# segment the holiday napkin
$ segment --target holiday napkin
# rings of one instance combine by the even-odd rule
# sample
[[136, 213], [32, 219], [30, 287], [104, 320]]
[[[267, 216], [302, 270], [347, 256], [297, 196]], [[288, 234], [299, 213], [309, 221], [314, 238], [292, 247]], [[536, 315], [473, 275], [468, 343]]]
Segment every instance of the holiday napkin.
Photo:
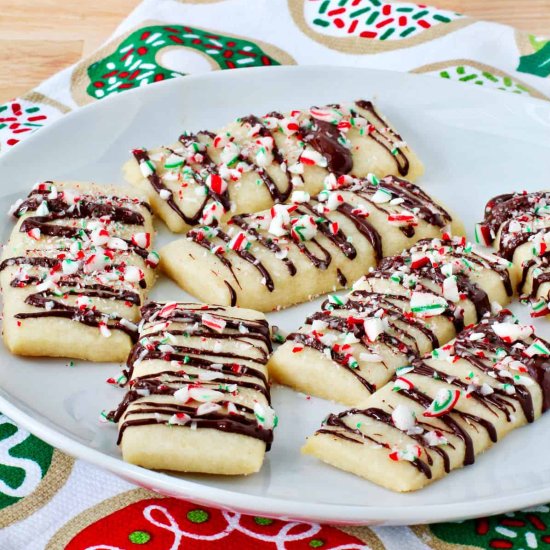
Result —
[[[80, 106], [135, 88], [167, 79], [214, 70], [292, 64], [327, 64], [390, 69], [424, 74], [521, 95], [550, 99], [550, 41], [499, 24], [485, 22], [429, 6], [382, 0], [145, 0], [119, 27], [109, 41], [92, 56], [46, 80], [31, 91], [0, 106], [0, 154], [8, 150], [36, 130]], [[301, 548], [394, 550], [479, 548], [534, 549], [550, 544], [550, 508], [546, 504], [526, 511], [462, 522], [412, 527], [337, 527], [276, 520], [218, 510], [148, 492], [80, 460], [73, 460], [0, 415], [0, 547], [4, 550], [36, 550], [41, 549], [168, 550], [202, 548], [297, 550]]]

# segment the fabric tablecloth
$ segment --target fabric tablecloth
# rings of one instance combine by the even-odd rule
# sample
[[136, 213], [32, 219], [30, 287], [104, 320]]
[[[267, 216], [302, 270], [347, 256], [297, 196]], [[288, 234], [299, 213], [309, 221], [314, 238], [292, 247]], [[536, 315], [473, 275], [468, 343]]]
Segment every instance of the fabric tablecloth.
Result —
[[[484, 22], [431, 6], [380, 0], [145, 0], [118, 28], [111, 39], [92, 56], [50, 78], [21, 97], [0, 105], [0, 154], [5, 152], [36, 130], [78, 107], [139, 86], [212, 70], [290, 64], [327, 64], [379, 68], [420, 73], [517, 94], [550, 100], [550, 40], [524, 33], [499, 24]], [[281, 521], [226, 512], [155, 494], [134, 486], [83, 461], [70, 458], [0, 415], [0, 548], [4, 550], [29, 550], [40, 549], [167, 550], [204, 548], [296, 550], [301, 548], [397, 550], [478, 548], [535, 549], [550, 546], [550, 506], [544, 505], [525, 511], [463, 522], [411, 527], [339, 527]]]

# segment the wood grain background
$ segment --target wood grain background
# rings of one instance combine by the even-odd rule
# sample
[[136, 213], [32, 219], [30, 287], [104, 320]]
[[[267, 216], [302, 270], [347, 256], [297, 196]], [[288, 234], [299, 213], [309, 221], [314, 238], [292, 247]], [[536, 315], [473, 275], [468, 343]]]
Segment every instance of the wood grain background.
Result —
[[[2, 57], [0, 64], [0, 102], [4, 101], [23, 93], [54, 73], [66, 67], [96, 49], [112, 32], [123, 18], [138, 4], [140, 0], [0, 0], [0, 50]], [[431, 4], [483, 19], [505, 23], [536, 34], [550, 36], [550, 0], [427, 0]]]

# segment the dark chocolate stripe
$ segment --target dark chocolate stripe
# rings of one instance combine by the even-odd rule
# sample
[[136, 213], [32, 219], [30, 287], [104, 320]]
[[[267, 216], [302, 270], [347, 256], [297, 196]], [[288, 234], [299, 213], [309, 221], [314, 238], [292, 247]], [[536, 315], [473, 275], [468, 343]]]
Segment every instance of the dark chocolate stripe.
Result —
[[[389, 128], [388, 124], [379, 114], [371, 101], [359, 100], [355, 102], [358, 107], [368, 112], [378, 124], [384, 128], [388, 128], [388, 133], [382, 134], [375, 125], [372, 129], [373, 131], [368, 133], [369, 137], [375, 141], [381, 146], [394, 158], [399, 173], [402, 177], [407, 175], [410, 167], [408, 158], [400, 148], [390, 145], [395, 140], [401, 142], [402, 138], [399, 134]], [[392, 139], [388, 138], [388, 134], [390, 135]], [[395, 150], [395, 155], [391, 152]]]
[[[158, 419], [158, 415], [171, 415], [177, 412], [186, 412], [198, 428], [210, 428], [244, 435], [262, 440], [269, 450], [273, 435], [272, 430], [263, 429], [257, 424], [253, 410], [240, 405], [234, 404], [242, 414], [216, 412], [203, 415], [196, 415], [198, 406], [193, 406], [155, 401], [148, 402], [144, 397], [149, 395], [170, 396], [186, 385], [192, 386], [199, 382], [202, 387], [229, 394], [230, 390], [227, 385], [260, 393], [270, 404], [270, 392], [267, 377], [256, 365], [265, 366], [271, 349], [270, 330], [266, 321], [259, 319], [252, 320], [235, 318], [225, 313], [225, 308], [218, 306], [199, 306], [193, 309], [193, 304], [178, 304], [176, 308], [167, 307], [164, 303], [150, 302], [141, 309], [144, 323], [139, 342], [133, 348], [127, 363], [126, 377], [131, 379], [130, 389], [118, 407], [108, 415], [109, 419], [119, 423], [119, 442], [128, 427], [160, 423], [165, 424], [169, 420]], [[168, 335], [177, 336], [192, 336], [200, 342], [225, 340], [235, 342], [234, 351], [216, 350], [215, 346], [196, 347], [192, 344], [164, 344], [169, 341]], [[167, 366], [159, 371], [134, 377], [134, 368], [138, 361], [162, 360]], [[204, 325], [203, 314], [213, 314], [226, 322], [223, 332], [214, 331]], [[201, 380], [195, 370], [219, 374], [214, 380]], [[128, 417], [138, 414], [148, 414], [147, 418], [133, 419]], [[138, 407], [128, 410], [129, 405], [139, 399]], [[163, 345], [169, 349], [158, 349]], [[163, 316], [158, 315], [164, 309]]]
[[[170, 195], [165, 201], [172, 210], [188, 225], [196, 225], [199, 221], [208, 199], [208, 197], [205, 198], [202, 204], [193, 216], [189, 216], [182, 211], [174, 200], [171, 190]], [[154, 190], [159, 194], [163, 190], [169, 191], [155, 170], [147, 178]], [[131, 152], [138, 163], [147, 161], [151, 162], [148, 153], [144, 150], [136, 149]]]

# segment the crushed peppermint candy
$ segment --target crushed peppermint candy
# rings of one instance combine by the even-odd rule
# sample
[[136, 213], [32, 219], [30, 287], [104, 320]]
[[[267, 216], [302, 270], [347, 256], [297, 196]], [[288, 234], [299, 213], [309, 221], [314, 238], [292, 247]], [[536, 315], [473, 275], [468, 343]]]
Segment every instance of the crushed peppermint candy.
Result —
[[220, 221], [222, 217], [225, 213], [225, 209], [222, 204], [218, 201], [209, 201], [203, 209], [200, 220], [202, 224], [208, 225], [212, 225]]
[[155, 165], [152, 160], [148, 159], [144, 159], [139, 162], [139, 167], [143, 177], [147, 178], [155, 173]]
[[377, 317], [369, 317], [364, 320], [363, 323], [364, 330], [367, 338], [370, 342], [376, 341], [380, 335], [384, 332], [384, 325], [381, 319]]
[[78, 272], [81, 266], [80, 262], [69, 259], [64, 259], [61, 263], [63, 274], [68, 275], [72, 275]]
[[98, 324], [101, 335], [106, 338], [109, 338], [111, 335], [112, 334], [110, 330], [105, 322], [101, 322]]
[[291, 198], [291, 202], [294, 203], [304, 203], [309, 201], [310, 199], [310, 194], [305, 191], [297, 190], [292, 192]]
[[550, 350], [546, 344], [546, 343], [541, 340], [537, 338], [524, 352], [528, 357], [533, 357], [539, 355], [550, 355]]
[[423, 416], [430, 417], [440, 417], [452, 411], [456, 405], [460, 397], [461, 393], [458, 389], [441, 388], [438, 391], [435, 398], [427, 409], [423, 412]]
[[184, 425], [188, 424], [191, 420], [191, 416], [185, 413], [181, 412], [173, 415], [169, 418], [168, 423], [170, 425]]
[[231, 240], [228, 245], [229, 249], [238, 252], [244, 251], [248, 249], [252, 244], [249, 242], [245, 233], [240, 230]]
[[208, 313], [203, 313], [201, 323], [205, 326], [219, 333], [223, 332], [227, 324], [226, 320]]
[[328, 165], [328, 161], [322, 154], [310, 147], [306, 147], [303, 151], [300, 157], [300, 162], [311, 167], [316, 165], [325, 169]]
[[136, 246], [142, 248], [148, 248], [151, 244], [151, 234], [147, 232], [140, 232], [133, 234], [131, 238], [131, 242]]
[[414, 388], [414, 384], [409, 379], [404, 376], [398, 376], [394, 381], [394, 383], [392, 389], [393, 391], [410, 390]]
[[285, 205], [275, 204], [271, 209], [271, 219], [269, 227], [268, 232], [278, 237], [280, 237], [287, 234], [287, 226], [290, 222], [290, 215], [288, 209]]
[[191, 387], [188, 392], [189, 398], [199, 402], [218, 402], [224, 400], [224, 394], [219, 391], [204, 387]]
[[216, 403], [212, 402], [204, 402], [198, 407], [197, 408], [195, 414], [198, 416], [202, 416], [216, 412], [222, 409], [222, 406]]
[[278, 422], [278, 418], [274, 411], [271, 407], [267, 405], [263, 405], [258, 402], [254, 402], [254, 414], [256, 418], [258, 425], [264, 429], [268, 430], [272, 430], [277, 426]]
[[400, 449], [394, 448], [390, 454], [388, 455], [391, 460], [396, 461], [404, 460], [412, 462], [421, 457], [422, 451], [419, 445], [410, 444], [404, 449]]
[[424, 318], [440, 315], [446, 311], [449, 305], [446, 299], [431, 293], [414, 291], [411, 297], [410, 304], [411, 310], [416, 316]]
[[407, 433], [412, 430], [416, 427], [416, 418], [413, 410], [406, 406], [399, 404], [393, 411], [391, 417], [394, 424], [398, 429]]
[[37, 227], [35, 227], [27, 231], [27, 235], [32, 239], [38, 241], [40, 240], [41, 236], [41, 230]]
[[213, 193], [218, 195], [222, 195], [226, 191], [228, 186], [226, 181], [217, 174], [208, 174], [205, 183], [209, 190]]
[[491, 325], [496, 335], [503, 339], [505, 342], [510, 343], [521, 340], [525, 340], [533, 334], [534, 330], [532, 326], [518, 324], [511, 322], [496, 322]]
[[456, 303], [460, 301], [460, 295], [457, 283], [457, 279], [456, 275], [452, 275], [443, 280], [443, 295], [446, 300]]
[[145, 274], [141, 269], [136, 266], [129, 265], [125, 267], [124, 276], [124, 280], [133, 283], [137, 283], [145, 278]]
[[291, 236], [295, 241], [302, 242], [313, 239], [317, 233], [317, 224], [314, 218], [309, 215], [302, 215], [297, 218], [293, 218], [291, 221]]
[[37, 216], [41, 217], [42, 216], [47, 216], [50, 212], [50, 211], [48, 207], [48, 202], [45, 200], [43, 200], [36, 210], [35, 212]]
[[442, 432], [438, 430], [433, 430], [424, 433], [423, 438], [427, 445], [434, 447], [434, 446], [447, 445], [449, 440], [444, 436]]
[[183, 404], [187, 403], [190, 399], [189, 390], [189, 388], [186, 384], [179, 389], [174, 392], [173, 396], [176, 401]]
[[392, 198], [392, 193], [389, 191], [383, 188], [379, 187], [371, 197], [371, 201], [380, 204], [389, 202]]

